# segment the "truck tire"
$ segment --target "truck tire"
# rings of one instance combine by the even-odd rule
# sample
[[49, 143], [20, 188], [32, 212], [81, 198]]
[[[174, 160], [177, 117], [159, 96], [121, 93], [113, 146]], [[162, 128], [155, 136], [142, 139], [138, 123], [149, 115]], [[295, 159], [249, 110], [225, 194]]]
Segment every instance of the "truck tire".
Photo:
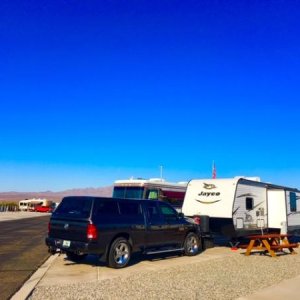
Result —
[[66, 254], [67, 258], [72, 261], [77, 262], [79, 262], [83, 260], [87, 255], [88, 254], [77, 254], [72, 252], [68, 252], [67, 250]]
[[199, 237], [195, 233], [191, 232], [186, 236], [184, 243], [184, 254], [188, 256], [193, 256], [198, 254], [201, 250], [201, 241]]
[[129, 263], [131, 256], [131, 247], [127, 239], [120, 237], [121, 238], [116, 238], [111, 245], [108, 256], [108, 266], [112, 268], [116, 268], [117, 269], [125, 267]]

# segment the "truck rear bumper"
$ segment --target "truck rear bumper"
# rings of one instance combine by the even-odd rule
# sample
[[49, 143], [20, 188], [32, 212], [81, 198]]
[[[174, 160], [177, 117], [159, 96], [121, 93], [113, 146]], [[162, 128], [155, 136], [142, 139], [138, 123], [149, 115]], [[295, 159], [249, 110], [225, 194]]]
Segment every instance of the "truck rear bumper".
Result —
[[62, 240], [64, 239], [53, 238], [47, 237], [45, 240], [46, 245], [49, 247], [49, 251], [52, 253], [57, 252], [55, 251], [59, 249], [63, 252], [71, 252], [79, 254], [94, 254], [101, 255], [104, 251], [103, 249], [99, 249], [97, 243], [89, 242], [72, 241]]

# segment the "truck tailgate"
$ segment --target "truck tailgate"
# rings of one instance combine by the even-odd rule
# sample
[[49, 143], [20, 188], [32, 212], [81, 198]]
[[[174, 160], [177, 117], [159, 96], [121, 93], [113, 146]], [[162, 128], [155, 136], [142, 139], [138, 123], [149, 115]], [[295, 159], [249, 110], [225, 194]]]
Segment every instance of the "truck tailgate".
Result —
[[50, 225], [49, 237], [52, 238], [56, 238], [65, 240], [79, 241], [84, 242], [88, 241], [87, 236], [87, 227], [89, 223], [89, 220], [85, 219], [64, 219], [66, 220], [59, 218], [51, 218]]

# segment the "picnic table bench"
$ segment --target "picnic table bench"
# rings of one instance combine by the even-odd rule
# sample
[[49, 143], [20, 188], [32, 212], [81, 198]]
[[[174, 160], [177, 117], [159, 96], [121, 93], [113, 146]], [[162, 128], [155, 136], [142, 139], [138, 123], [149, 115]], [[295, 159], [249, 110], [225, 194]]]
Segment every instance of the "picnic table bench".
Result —
[[239, 248], [246, 249], [245, 256], [249, 256], [253, 250], [258, 251], [262, 251], [265, 253], [269, 253], [272, 257], [276, 257], [277, 256], [277, 252], [282, 251], [284, 250], [282, 249], [288, 249], [291, 254], [296, 254], [294, 248], [297, 248], [299, 246], [298, 243], [290, 243], [288, 234], [276, 234], [272, 233], [274, 234], [251, 235], [246, 237], [249, 239], [249, 244], [241, 245], [238, 246]]

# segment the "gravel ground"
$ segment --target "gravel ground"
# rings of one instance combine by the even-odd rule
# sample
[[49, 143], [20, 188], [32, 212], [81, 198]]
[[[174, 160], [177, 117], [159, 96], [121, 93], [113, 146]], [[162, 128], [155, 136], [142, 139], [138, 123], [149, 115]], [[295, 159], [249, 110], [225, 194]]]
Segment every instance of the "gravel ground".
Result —
[[145, 297], [148, 299], [204, 299], [202, 300], [219, 299], [226, 300], [248, 295], [260, 289], [280, 282], [285, 279], [292, 278], [300, 274], [300, 255], [285, 255], [278, 258], [272, 258], [262, 255], [253, 255], [246, 257], [237, 253], [236, 256], [225, 257], [224, 259], [216, 259], [183, 266], [176, 266], [159, 271], [143, 272], [134, 275], [107, 280], [88, 282], [82, 284], [44, 287], [37, 287], [31, 296], [29, 300], [52, 299], [124, 299], [141, 299]]

